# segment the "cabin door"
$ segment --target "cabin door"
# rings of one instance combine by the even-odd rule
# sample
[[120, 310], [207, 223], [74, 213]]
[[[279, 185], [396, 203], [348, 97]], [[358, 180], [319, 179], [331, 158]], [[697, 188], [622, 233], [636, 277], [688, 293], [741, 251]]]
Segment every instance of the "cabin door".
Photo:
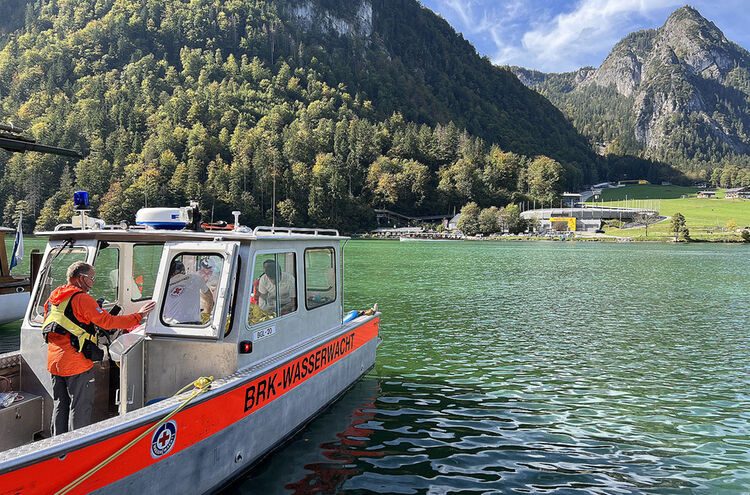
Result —
[[165, 244], [157, 277], [155, 283], [154, 299], [157, 305], [153, 313], [149, 316], [145, 332], [151, 335], [198, 338], [217, 340], [222, 340], [225, 334], [234, 286], [236, 282], [238, 242], [177, 242]]

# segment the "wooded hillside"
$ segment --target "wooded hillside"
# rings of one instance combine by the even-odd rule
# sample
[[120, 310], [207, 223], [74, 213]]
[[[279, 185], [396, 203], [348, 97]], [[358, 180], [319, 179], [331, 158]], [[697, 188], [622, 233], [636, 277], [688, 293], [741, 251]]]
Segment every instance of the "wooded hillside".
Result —
[[94, 214], [112, 222], [132, 218], [139, 207], [183, 204], [197, 198], [208, 218], [227, 219], [231, 210], [242, 210], [244, 224], [268, 223], [275, 182], [277, 219], [291, 225], [330, 225], [350, 231], [372, 225], [374, 207], [389, 207], [405, 213], [446, 213], [472, 200], [486, 207], [526, 198], [553, 198], [562, 191], [639, 164], [602, 162], [588, 147], [585, 141], [547, 100], [524, 87], [509, 71], [492, 66], [442, 20], [412, 0], [386, 1], [158, 0], [12, 0], [25, 5], [22, 19], [14, 9], [0, 23], [4, 47], [0, 53], [0, 120], [14, 122], [42, 142], [80, 150], [85, 158], [79, 162], [32, 153], [0, 159], [0, 198], [4, 224], [10, 225], [22, 210], [29, 227], [46, 228], [70, 219], [72, 190], [85, 189], [91, 192]]

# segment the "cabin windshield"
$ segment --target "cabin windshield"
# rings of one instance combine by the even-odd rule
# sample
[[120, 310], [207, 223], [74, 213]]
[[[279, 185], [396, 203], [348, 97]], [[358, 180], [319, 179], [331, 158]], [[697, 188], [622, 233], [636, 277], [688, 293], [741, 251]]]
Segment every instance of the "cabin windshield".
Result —
[[45, 313], [44, 307], [45, 303], [54, 289], [67, 283], [67, 272], [68, 268], [72, 263], [80, 261], [86, 261], [88, 252], [86, 247], [82, 246], [67, 246], [63, 245], [62, 248], [56, 248], [51, 251], [49, 255], [48, 266], [42, 268], [40, 274], [41, 280], [31, 315], [31, 321], [42, 325]]
[[120, 250], [116, 247], [107, 246], [99, 250], [96, 257], [95, 266], [97, 273], [98, 280], [91, 289], [89, 293], [95, 300], [100, 301], [102, 305], [106, 305], [118, 301], [119, 291], [119, 266]]
[[153, 297], [156, 279], [158, 272], [163, 250], [163, 244], [137, 244], [133, 246], [132, 267], [133, 280], [138, 290], [131, 291], [131, 301], [140, 301], [150, 299]]

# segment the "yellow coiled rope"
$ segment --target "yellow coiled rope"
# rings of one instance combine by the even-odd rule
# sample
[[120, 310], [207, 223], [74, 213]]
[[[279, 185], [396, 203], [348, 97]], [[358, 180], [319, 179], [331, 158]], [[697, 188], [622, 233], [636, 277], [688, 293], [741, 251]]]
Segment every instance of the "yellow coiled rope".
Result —
[[56, 495], [62, 495], [66, 494], [75, 488], [108, 464], [114, 460], [155, 430], [185, 407], [195, 398], [210, 390], [211, 384], [213, 380], [213, 376], [208, 377], [201, 377], [187, 385], [174, 394], [176, 396], [184, 392], [192, 386], [194, 387], [193, 393], [185, 399], [181, 399], [181, 403], [171, 412], [151, 427], [106, 459], [88, 471], [56, 493]]

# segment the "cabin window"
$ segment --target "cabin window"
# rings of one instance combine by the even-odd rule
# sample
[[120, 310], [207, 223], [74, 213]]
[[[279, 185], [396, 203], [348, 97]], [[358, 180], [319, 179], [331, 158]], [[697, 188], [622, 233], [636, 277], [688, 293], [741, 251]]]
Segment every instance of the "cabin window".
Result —
[[272, 253], [258, 254], [255, 259], [252, 278], [253, 281], [248, 319], [248, 324], [252, 325], [294, 312], [297, 308], [296, 257], [295, 252], [284, 252], [282, 253]]
[[71, 247], [60, 250], [54, 248], [49, 255], [49, 269], [41, 283], [31, 316], [31, 321], [42, 325], [45, 313], [44, 305], [53, 290], [58, 287], [67, 284], [67, 271], [69, 266], [73, 263], [79, 261], [86, 261], [87, 255], [87, 250], [83, 247]]
[[305, 296], [306, 308], [310, 310], [330, 303], [336, 300], [336, 285], [335, 256], [333, 248], [314, 248], [305, 250]]
[[162, 321], [167, 325], [188, 325], [207, 326], [212, 319], [215, 306], [216, 290], [223, 267], [224, 257], [218, 254], [190, 254], [184, 253], [174, 257], [170, 264], [168, 279], [162, 310]]
[[148, 299], [152, 298], [154, 293], [156, 275], [158, 274], [161, 257], [164, 245], [158, 244], [151, 245], [143, 244], [133, 246], [133, 261], [132, 270], [134, 287], [131, 291], [131, 300], [136, 301]]
[[94, 267], [96, 272], [96, 281], [89, 294], [96, 300], [102, 300], [103, 305], [104, 304], [118, 301], [119, 285], [119, 249], [112, 247], [107, 247], [98, 251]]

